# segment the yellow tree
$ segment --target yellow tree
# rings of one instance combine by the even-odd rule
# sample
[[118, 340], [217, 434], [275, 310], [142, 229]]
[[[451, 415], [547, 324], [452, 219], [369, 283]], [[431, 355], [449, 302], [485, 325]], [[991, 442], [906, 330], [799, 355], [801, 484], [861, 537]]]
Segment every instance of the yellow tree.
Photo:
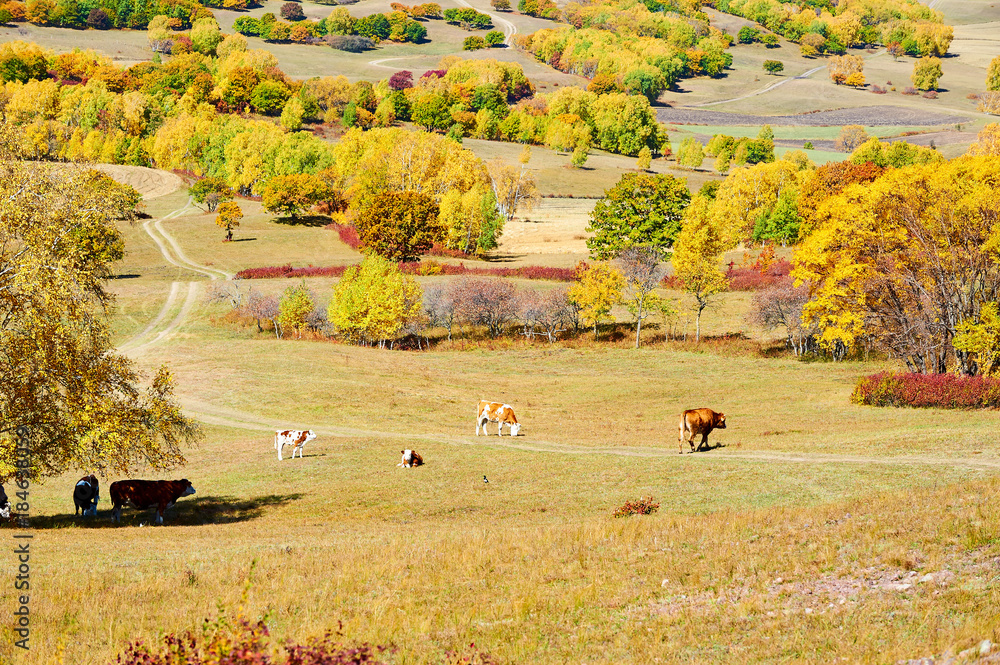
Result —
[[369, 255], [357, 266], [348, 269], [334, 288], [333, 298], [328, 309], [328, 319], [339, 334], [352, 341], [368, 344], [379, 343], [383, 348], [387, 341], [394, 339], [408, 324], [417, 323], [423, 318], [422, 289], [413, 278], [402, 274], [397, 264], [376, 255]]
[[0, 383], [0, 479], [5, 480], [15, 473], [16, 431], [21, 427], [30, 448], [29, 466], [21, 471], [34, 479], [58, 475], [72, 469], [92, 469], [102, 473], [126, 474], [139, 463], [161, 470], [184, 463], [180, 445], [198, 439], [196, 424], [184, 416], [173, 396], [173, 378], [165, 367], [159, 369], [146, 389], [131, 360], [115, 352], [106, 315], [115, 298], [105, 290], [105, 282], [113, 273], [113, 263], [124, 255], [124, 243], [115, 220], [133, 218], [140, 195], [97, 172], [71, 167], [56, 169], [7, 159], [8, 139], [0, 133]]
[[298, 286], [288, 287], [282, 296], [279, 306], [279, 312], [276, 322], [283, 328], [294, 327], [299, 338], [301, 337], [301, 329], [306, 325], [307, 319], [315, 308], [315, 298], [304, 282]]
[[967, 154], [973, 156], [1000, 156], [1000, 124], [996, 123], [991, 123], [984, 126], [977, 136], [977, 141], [970, 146]]
[[700, 340], [700, 318], [704, 310], [710, 303], [713, 297], [726, 289], [728, 285], [727, 280], [720, 268], [721, 255], [725, 248], [722, 232], [708, 211], [709, 203], [705, 196], [696, 196], [688, 208], [682, 229], [675, 245], [672, 261], [674, 273], [682, 282], [684, 290], [693, 297], [696, 316], [696, 342]]
[[585, 324], [594, 327], [595, 341], [598, 337], [598, 324], [610, 316], [612, 308], [621, 301], [625, 280], [624, 276], [612, 266], [605, 264], [597, 264], [584, 269], [569, 290], [569, 298], [580, 310], [581, 318]]
[[922, 58], [914, 63], [914, 68], [911, 78], [912, 83], [917, 89], [929, 91], [936, 90], [938, 81], [943, 74], [940, 58], [928, 56]]
[[852, 348], [863, 335], [877, 347], [905, 362], [911, 372], [942, 373], [953, 363], [961, 373], [974, 374], [977, 368], [969, 354], [952, 344], [961, 323], [979, 320], [983, 303], [1000, 301], [1000, 203], [995, 194], [1000, 181], [994, 157], [962, 157], [948, 162], [888, 170], [871, 184], [849, 186], [823, 203], [825, 217], [818, 228], [805, 239], [795, 255], [793, 275], [798, 282], [809, 282], [812, 298], [804, 308], [803, 319], [824, 329], [821, 341], [827, 348]]
[[995, 302], [983, 304], [978, 321], [966, 320], [959, 324], [954, 341], [954, 347], [958, 350], [972, 355], [979, 371], [988, 376], [995, 376], [1000, 375], [1000, 306]]
[[227, 233], [225, 241], [232, 241], [232, 229], [239, 227], [240, 221], [243, 217], [242, 211], [237, 203], [233, 201], [226, 201], [219, 205], [216, 220], [216, 224], [220, 227], [226, 230]]

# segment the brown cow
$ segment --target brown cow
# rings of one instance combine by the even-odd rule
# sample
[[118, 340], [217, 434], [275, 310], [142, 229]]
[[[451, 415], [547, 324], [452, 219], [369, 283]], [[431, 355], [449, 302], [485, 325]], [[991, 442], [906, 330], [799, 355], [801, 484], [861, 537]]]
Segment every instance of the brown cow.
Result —
[[[715, 429], [726, 429], [726, 419], [725, 414], [716, 412], [707, 408], [700, 408], [682, 412], [679, 425], [679, 453], [683, 455], [683, 444], [685, 440], [689, 443], [692, 453], [708, 445], [708, 436]], [[702, 437], [696, 449], [693, 438], [699, 435]]]
[[166, 509], [174, 505], [180, 497], [188, 496], [195, 493], [192, 483], [186, 479], [171, 481], [129, 480], [112, 482], [109, 491], [113, 506], [112, 517], [114, 522], [120, 522], [121, 508], [129, 503], [136, 508], [142, 510], [155, 506], [156, 510], [155, 524], [159, 525], [163, 523], [163, 514]]

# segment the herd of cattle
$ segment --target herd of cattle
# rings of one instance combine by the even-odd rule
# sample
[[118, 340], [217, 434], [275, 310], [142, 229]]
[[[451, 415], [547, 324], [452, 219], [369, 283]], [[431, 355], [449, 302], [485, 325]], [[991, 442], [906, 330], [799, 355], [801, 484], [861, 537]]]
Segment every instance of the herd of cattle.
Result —
[[[129, 504], [140, 511], [155, 507], [155, 524], [162, 525], [164, 511], [174, 505], [179, 498], [195, 494], [192, 483], [186, 479], [172, 481], [126, 480], [113, 482], [109, 488], [112, 504], [112, 519], [116, 524], [120, 522], [122, 508]], [[684, 442], [688, 443], [692, 453], [708, 445], [708, 436], [714, 429], [726, 429], [726, 416], [707, 408], [683, 411], [679, 425], [679, 452], [684, 453]], [[492, 422], [498, 425], [497, 435], [502, 436], [503, 426], [507, 424], [510, 436], [518, 436], [521, 426], [509, 404], [479, 401], [476, 422], [476, 436], [482, 431], [487, 436], [487, 425]], [[80, 479], [73, 488], [73, 499], [77, 515], [96, 516], [98, 503], [100, 499], [99, 480], [92, 474]], [[277, 451], [279, 461], [283, 461], [282, 450], [286, 445], [292, 446], [292, 460], [297, 451], [301, 459], [305, 444], [317, 437], [313, 430], [280, 430], [275, 433], [274, 446]], [[411, 468], [423, 465], [424, 459], [414, 449], [401, 450], [402, 460], [396, 467]], [[0, 486], [0, 517], [10, 518], [10, 503], [2, 486]], [[701, 440], [696, 447], [694, 438], [701, 435]]]

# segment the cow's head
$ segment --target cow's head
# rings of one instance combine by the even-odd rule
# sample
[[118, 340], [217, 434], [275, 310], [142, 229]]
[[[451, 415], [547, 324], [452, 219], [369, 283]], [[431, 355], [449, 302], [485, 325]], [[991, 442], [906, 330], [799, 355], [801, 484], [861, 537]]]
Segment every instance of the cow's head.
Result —
[[182, 479], [180, 482], [187, 486], [184, 490], [179, 496], [183, 497], [188, 496], [195, 494], [195, 490], [192, 485], [190, 481], [186, 479]]
[[725, 414], [721, 413], [716, 413], [714, 427], [718, 429], [726, 429], [726, 418]]
[[305, 441], [304, 443], [312, 440], [316, 438], [316, 435], [313, 430], [307, 430], [306, 435]]
[[518, 436], [519, 431], [521, 426], [520, 423], [515, 423], [511, 425], [510, 426], [510, 434], [513, 436]]

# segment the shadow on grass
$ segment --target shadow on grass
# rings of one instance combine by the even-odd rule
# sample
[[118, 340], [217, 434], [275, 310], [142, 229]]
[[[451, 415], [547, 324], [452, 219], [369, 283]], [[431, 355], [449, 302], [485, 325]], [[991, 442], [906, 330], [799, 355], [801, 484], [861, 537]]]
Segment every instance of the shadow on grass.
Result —
[[126, 274], [114, 275], [109, 278], [112, 279], [119, 280], [122, 279], [132, 279], [142, 277], [138, 274], [133, 274], [129, 273], [131, 274]]
[[[244, 522], [261, 517], [266, 510], [281, 507], [303, 497], [301, 493], [280, 495], [267, 495], [244, 499], [228, 496], [205, 496], [192, 499], [185, 497], [164, 512], [164, 526], [198, 526], [212, 524], [227, 524]], [[78, 527], [99, 529], [126, 526], [152, 525], [155, 519], [155, 508], [139, 510], [130, 507], [123, 509], [120, 526], [113, 523], [110, 503], [107, 510], [99, 510], [97, 517], [85, 518], [71, 514], [36, 517], [31, 517], [31, 530], [42, 530]], [[102, 506], [108, 499], [102, 497]]]
[[256, 236], [251, 238], [235, 238], [229, 242], [242, 242], [255, 241], [257, 240]]
[[291, 226], [324, 227], [331, 223], [331, 217], [323, 215], [303, 215], [305, 216], [277, 217], [272, 220], [274, 223]]

